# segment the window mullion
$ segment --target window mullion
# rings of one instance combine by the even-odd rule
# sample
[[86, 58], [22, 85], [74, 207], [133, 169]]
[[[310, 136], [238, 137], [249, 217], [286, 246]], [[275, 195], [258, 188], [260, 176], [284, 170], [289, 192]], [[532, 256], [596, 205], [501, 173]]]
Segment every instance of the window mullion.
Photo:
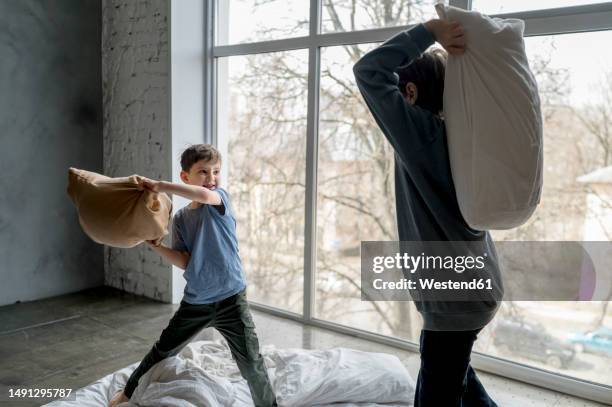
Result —
[[319, 100], [320, 68], [320, 49], [314, 40], [320, 32], [321, 22], [321, 0], [310, 0], [310, 20], [308, 66], [308, 86], [306, 148], [306, 185], [304, 234], [305, 232], [304, 259], [304, 271], [303, 316], [305, 321], [310, 321], [313, 317], [315, 292], [316, 248], [316, 225], [317, 179], [318, 135]]

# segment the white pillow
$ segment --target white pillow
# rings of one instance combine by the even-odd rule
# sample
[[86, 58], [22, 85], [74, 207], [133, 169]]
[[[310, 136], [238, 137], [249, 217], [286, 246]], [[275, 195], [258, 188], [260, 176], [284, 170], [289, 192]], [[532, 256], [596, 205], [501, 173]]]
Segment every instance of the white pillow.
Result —
[[414, 383], [409, 373], [396, 356], [388, 354], [364, 352], [343, 348], [310, 351], [299, 349], [278, 350], [268, 354], [276, 366], [274, 389], [279, 405], [298, 407], [341, 402], [348, 403], [412, 403], [414, 396]]
[[480, 230], [513, 228], [522, 224], [531, 216], [540, 200], [542, 185], [543, 148], [542, 141], [542, 119], [537, 84], [528, 64], [523, 38], [524, 24], [523, 20], [494, 18], [475, 12], [438, 4], [436, 9], [440, 18], [458, 22], [463, 26], [466, 37], [466, 52], [459, 56], [449, 55], [446, 69], [443, 105], [451, 169], [461, 213], [469, 226]]

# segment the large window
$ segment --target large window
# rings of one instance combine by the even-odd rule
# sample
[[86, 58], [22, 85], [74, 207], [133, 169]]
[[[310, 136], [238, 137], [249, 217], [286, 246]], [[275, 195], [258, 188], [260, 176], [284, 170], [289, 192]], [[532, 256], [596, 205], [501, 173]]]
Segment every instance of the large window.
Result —
[[[397, 239], [393, 175], [393, 153], [367, 109], [355, 85], [351, 67], [363, 54], [405, 26], [435, 17], [434, 1], [394, 0], [326, 0], [298, 1], [218, 0], [216, 14], [215, 76], [217, 142], [225, 148], [228, 164], [228, 188], [236, 207], [242, 258], [249, 282], [253, 302], [314, 324], [366, 335], [391, 343], [416, 343], [421, 327], [421, 318], [411, 302], [361, 302], [360, 287], [360, 241]], [[484, 13], [520, 12], [540, 10], [533, 19], [525, 13], [526, 32], [539, 34], [525, 39], [530, 64], [538, 82], [543, 107], [545, 147], [545, 181], [541, 205], [526, 226], [492, 234], [496, 240], [599, 240], [612, 241], [612, 55], [606, 52], [612, 39], [612, 5], [587, 5], [598, 1], [569, 0], [532, 2], [457, 0], [449, 3], [459, 7], [469, 5]], [[607, 302], [522, 302], [504, 302], [495, 320], [479, 335], [474, 362], [490, 371], [601, 401], [612, 388], [612, 309]], [[568, 25], [575, 12], [582, 17]], [[607, 15], [611, 26], [601, 28]], [[546, 8], [555, 8], [548, 19]], [[513, 362], [510, 369], [501, 359]]]

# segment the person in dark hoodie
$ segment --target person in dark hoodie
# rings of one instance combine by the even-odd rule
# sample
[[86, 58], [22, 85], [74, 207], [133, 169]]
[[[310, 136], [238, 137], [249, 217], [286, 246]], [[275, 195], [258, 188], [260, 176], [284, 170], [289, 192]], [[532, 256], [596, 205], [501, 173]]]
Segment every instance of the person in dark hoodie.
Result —
[[[364, 55], [354, 66], [353, 70], [359, 90], [378, 125], [394, 149], [397, 223], [400, 241], [444, 241], [477, 242], [488, 252], [495, 264], [492, 271], [497, 287], [501, 287], [495, 247], [489, 233], [470, 228], [461, 215], [451, 174], [445, 127], [442, 111], [445, 69], [448, 54], [459, 57], [466, 51], [466, 37], [463, 29], [459, 23], [444, 20], [432, 19], [397, 34], [375, 49]], [[498, 406], [487, 393], [470, 364], [471, 351], [478, 334], [493, 318], [499, 307], [499, 301], [495, 298], [469, 301], [414, 301], [423, 318], [424, 324], [420, 337], [421, 364], [415, 394], [415, 407], [439, 407]], [[426, 50], [437, 41], [444, 49]]]

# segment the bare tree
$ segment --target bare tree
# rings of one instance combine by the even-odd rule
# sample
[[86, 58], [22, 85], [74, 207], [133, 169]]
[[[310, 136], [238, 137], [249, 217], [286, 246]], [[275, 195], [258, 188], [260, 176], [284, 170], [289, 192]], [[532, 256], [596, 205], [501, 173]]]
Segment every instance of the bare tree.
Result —
[[581, 108], [572, 108], [574, 113], [584, 127], [597, 143], [597, 149], [599, 153], [597, 167], [606, 167], [612, 165], [612, 71], [608, 71], [604, 76], [604, 80], [597, 87], [596, 94], [599, 93], [600, 98], [595, 102], [587, 105]]

